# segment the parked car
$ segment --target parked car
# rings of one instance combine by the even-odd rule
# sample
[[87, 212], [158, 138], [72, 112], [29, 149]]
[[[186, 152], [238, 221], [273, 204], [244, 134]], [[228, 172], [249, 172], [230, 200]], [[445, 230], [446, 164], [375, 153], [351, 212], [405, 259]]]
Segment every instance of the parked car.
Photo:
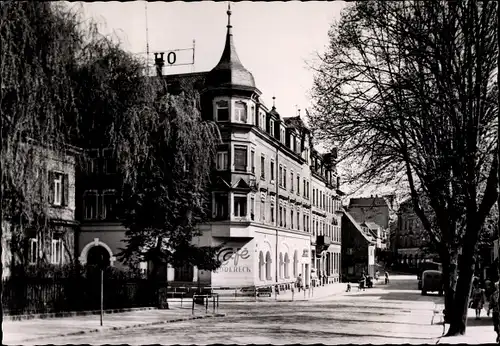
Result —
[[438, 292], [438, 295], [442, 296], [444, 289], [444, 285], [443, 281], [442, 272], [437, 270], [427, 270], [422, 273], [421, 284], [421, 295], [425, 295], [429, 292]]

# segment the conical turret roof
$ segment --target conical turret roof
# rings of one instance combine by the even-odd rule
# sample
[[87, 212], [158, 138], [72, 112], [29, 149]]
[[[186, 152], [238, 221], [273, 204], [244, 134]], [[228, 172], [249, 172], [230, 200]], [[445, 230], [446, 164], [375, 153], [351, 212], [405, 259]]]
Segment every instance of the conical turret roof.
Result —
[[253, 75], [243, 66], [237, 54], [234, 43], [230, 21], [231, 12], [229, 7], [227, 13], [228, 17], [228, 21], [225, 45], [220, 61], [207, 75], [206, 83], [208, 87], [232, 87], [255, 88], [255, 83]]

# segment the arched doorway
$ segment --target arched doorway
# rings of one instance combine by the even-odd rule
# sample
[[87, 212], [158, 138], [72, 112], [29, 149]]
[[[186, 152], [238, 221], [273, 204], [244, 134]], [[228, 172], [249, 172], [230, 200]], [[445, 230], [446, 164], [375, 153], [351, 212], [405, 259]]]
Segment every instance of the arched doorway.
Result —
[[97, 266], [101, 264], [102, 263], [104, 263], [105, 267], [111, 266], [110, 265], [110, 255], [107, 249], [106, 249], [102, 246], [98, 245], [91, 248], [90, 248], [87, 254], [87, 265], [93, 266]]

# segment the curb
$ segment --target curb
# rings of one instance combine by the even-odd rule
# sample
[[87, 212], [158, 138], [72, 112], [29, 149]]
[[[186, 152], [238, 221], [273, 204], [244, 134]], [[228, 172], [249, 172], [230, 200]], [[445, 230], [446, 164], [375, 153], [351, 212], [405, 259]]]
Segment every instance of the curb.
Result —
[[[79, 316], [96, 315], [100, 314], [100, 310], [89, 310], [85, 311], [71, 311], [67, 312], [47, 313], [34, 314], [16, 315], [3, 315], [4, 320], [17, 321], [36, 319], [46, 319], [55, 318], [70, 317]], [[159, 310], [155, 307], [142, 307], [140, 308], [132, 308], [110, 309], [104, 310], [104, 314], [109, 314], [127, 312], [141, 311], [152, 310]]]
[[15, 343], [17, 344], [29, 341], [39, 340], [44, 339], [48, 339], [61, 337], [74, 336], [100, 332], [122, 330], [150, 326], [181, 322], [200, 319], [213, 318], [220, 317], [224, 317], [227, 315], [224, 313], [218, 313], [214, 314], [200, 316], [194, 316], [182, 318], [144, 323], [139, 323], [132, 325], [126, 326], [106, 327], [98, 328], [75, 332], [58, 334], [20, 340]]

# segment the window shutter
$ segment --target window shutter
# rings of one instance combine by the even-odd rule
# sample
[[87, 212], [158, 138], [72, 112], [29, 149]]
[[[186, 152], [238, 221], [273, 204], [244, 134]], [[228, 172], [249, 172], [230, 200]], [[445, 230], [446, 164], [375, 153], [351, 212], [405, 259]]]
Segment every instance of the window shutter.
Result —
[[49, 203], [52, 204], [54, 203], [54, 180], [55, 176], [54, 172], [50, 171], [48, 173], [48, 183], [49, 187], [48, 192], [49, 193], [48, 198]]
[[62, 205], [66, 207], [69, 203], [69, 175], [64, 173], [62, 182], [63, 188]]

